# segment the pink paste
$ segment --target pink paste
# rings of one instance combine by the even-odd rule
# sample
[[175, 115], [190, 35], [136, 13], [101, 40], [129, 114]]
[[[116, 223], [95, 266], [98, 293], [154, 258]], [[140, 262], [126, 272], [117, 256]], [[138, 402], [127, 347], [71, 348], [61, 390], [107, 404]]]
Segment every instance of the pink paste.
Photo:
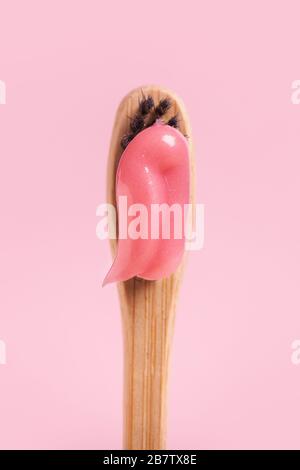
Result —
[[[170, 231], [169, 239], [164, 239], [160, 220], [159, 231], [154, 222], [154, 217], [151, 217], [151, 208], [153, 204], [178, 204], [184, 215], [184, 205], [189, 203], [189, 158], [188, 145], [185, 137], [176, 129], [158, 121], [152, 126], [139, 133], [125, 149], [120, 159], [116, 176], [116, 196], [118, 212], [119, 236], [116, 256], [111, 268], [105, 278], [103, 285], [117, 281], [124, 281], [136, 276], [150, 280], [156, 280], [167, 277], [173, 273], [181, 262], [184, 250], [185, 239], [183, 230], [179, 239], [174, 227], [174, 220], [171, 216]], [[126, 220], [128, 229], [133, 222], [136, 228], [135, 233], [140, 229], [148, 229], [145, 236], [134, 239], [130, 238], [120, 239], [120, 224], [122, 215], [122, 231]], [[127, 196], [127, 210], [133, 204], [144, 204], [143, 212], [135, 211], [133, 206], [131, 215], [121, 214], [124, 198], [121, 205], [120, 196]], [[151, 239], [151, 222], [155, 232]], [[140, 224], [136, 223], [140, 214]], [[145, 209], [148, 213], [145, 221]], [[183, 216], [180, 223], [183, 224]]]

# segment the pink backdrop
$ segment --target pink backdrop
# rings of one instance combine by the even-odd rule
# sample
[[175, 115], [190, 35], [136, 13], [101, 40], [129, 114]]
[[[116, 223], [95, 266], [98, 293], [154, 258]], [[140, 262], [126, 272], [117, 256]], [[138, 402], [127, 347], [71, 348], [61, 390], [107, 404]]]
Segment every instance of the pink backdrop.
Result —
[[0, 365], [0, 448], [121, 448], [122, 356], [121, 325], [115, 286], [99, 287], [111, 261], [107, 242], [96, 240], [96, 206], [105, 200], [105, 168], [114, 113], [122, 96], [140, 84], [157, 83], [169, 87], [183, 97], [190, 114], [197, 153], [198, 201], [205, 204], [205, 245], [203, 251], [191, 253], [179, 304], [171, 372], [168, 448], [300, 448], [300, 368], [291, 363], [291, 341], [300, 337], [300, 300], [299, 293], [300, 247], [299, 197], [300, 107], [291, 103], [291, 82], [299, 78], [300, 8], [299, 1], [206, 1], [152, 0], [149, 4], [139, 1], [0, 1], [0, 78], [7, 84], [7, 105], [0, 105], [0, 221], [0, 337], [7, 346], [7, 365]]

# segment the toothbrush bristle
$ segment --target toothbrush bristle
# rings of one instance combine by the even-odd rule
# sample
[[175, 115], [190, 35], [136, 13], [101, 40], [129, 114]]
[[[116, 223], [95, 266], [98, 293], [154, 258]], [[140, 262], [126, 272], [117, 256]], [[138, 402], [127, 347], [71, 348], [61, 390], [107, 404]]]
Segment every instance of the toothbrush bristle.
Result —
[[139, 132], [143, 129], [144, 125], [144, 118], [141, 116], [137, 114], [138, 115], [135, 115], [131, 121], [130, 126], [130, 128], [133, 133], [137, 133]]
[[134, 137], [134, 134], [127, 134], [123, 136], [121, 140], [121, 147], [122, 147], [124, 151], [125, 149]]
[[158, 105], [156, 106], [155, 111], [157, 117], [160, 118], [170, 109], [171, 105], [171, 103], [169, 99], [165, 98], [166, 99], [161, 99]]
[[178, 118], [177, 116], [173, 116], [167, 123], [167, 125], [172, 126], [170, 127], [178, 128]]
[[149, 97], [143, 99], [140, 104], [139, 107], [139, 111], [142, 116], [146, 116], [152, 110], [154, 106], [154, 101], [152, 97], [151, 96], [147, 96]]
[[[135, 115], [130, 119], [129, 132], [122, 137], [121, 142], [121, 146], [124, 150], [136, 135], [146, 128], [150, 127], [155, 123], [157, 119], [160, 119], [168, 112], [172, 105], [171, 99], [165, 98], [161, 99], [155, 107], [154, 99], [150, 96], [145, 96], [142, 90], [142, 99], [139, 103], [138, 108]], [[175, 115], [169, 119], [166, 124], [179, 130], [179, 122], [178, 115]], [[184, 136], [188, 139], [188, 136]]]

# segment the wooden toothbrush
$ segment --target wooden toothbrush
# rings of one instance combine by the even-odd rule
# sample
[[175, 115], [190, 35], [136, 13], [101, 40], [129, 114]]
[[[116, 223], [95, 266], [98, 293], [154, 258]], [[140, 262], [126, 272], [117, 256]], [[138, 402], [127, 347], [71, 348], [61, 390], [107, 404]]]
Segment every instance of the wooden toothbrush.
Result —
[[[183, 272], [183, 261], [178, 269], [170, 277], [157, 281], [150, 281], [135, 277], [127, 281], [118, 283], [118, 290], [122, 315], [124, 346], [124, 420], [123, 445], [125, 449], [166, 449], [166, 423], [167, 387], [170, 351], [173, 333], [176, 303]], [[156, 104], [163, 98], [169, 98], [171, 105], [166, 117], [178, 116], [179, 130], [188, 137], [190, 168], [190, 202], [194, 204], [195, 189], [194, 180], [194, 160], [190, 124], [183, 103], [175, 94], [168, 90], [157, 86], [146, 86], [132, 91], [121, 102], [117, 112], [113, 129], [109, 153], [107, 179], [107, 198], [109, 203], [116, 205], [115, 187], [116, 171], [119, 160], [123, 150], [120, 144], [123, 136], [128, 133], [129, 125], [129, 117], [135, 114], [143, 96], [151, 96]], [[113, 256], [116, 252], [117, 240], [111, 240], [111, 245]]]

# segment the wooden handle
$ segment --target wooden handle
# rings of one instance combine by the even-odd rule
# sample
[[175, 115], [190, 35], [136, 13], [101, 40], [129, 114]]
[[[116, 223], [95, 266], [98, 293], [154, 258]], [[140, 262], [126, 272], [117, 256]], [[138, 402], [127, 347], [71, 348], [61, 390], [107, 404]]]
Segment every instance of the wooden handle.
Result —
[[[148, 281], [136, 278], [118, 284], [118, 288], [122, 313], [124, 344], [124, 449], [164, 449], [166, 444], [166, 409], [168, 368], [175, 313], [175, 309], [183, 268], [183, 263], [173, 275], [166, 279], [158, 281]], [[111, 142], [109, 158], [107, 183], [108, 187], [108, 202], [115, 205], [115, 178], [117, 165], [122, 152], [120, 144], [122, 136], [129, 130], [129, 118], [136, 112], [143, 93], [152, 96], [156, 104], [163, 98], [169, 98], [172, 103], [171, 107], [166, 118], [177, 115], [180, 121], [180, 129], [183, 134], [188, 135], [190, 151], [191, 185], [191, 202], [194, 200], [194, 167], [190, 127], [183, 105], [176, 95], [167, 90], [154, 86], [148, 86], [133, 91], [123, 99], [117, 112]], [[116, 248], [116, 241], [112, 239], [111, 244], [114, 256]]]
[[123, 318], [125, 374], [124, 379], [124, 449], [164, 449], [166, 441], [166, 409], [168, 369], [170, 350], [175, 314], [175, 302], [181, 277], [177, 275], [160, 281], [147, 281], [136, 278], [121, 284], [119, 288]]

